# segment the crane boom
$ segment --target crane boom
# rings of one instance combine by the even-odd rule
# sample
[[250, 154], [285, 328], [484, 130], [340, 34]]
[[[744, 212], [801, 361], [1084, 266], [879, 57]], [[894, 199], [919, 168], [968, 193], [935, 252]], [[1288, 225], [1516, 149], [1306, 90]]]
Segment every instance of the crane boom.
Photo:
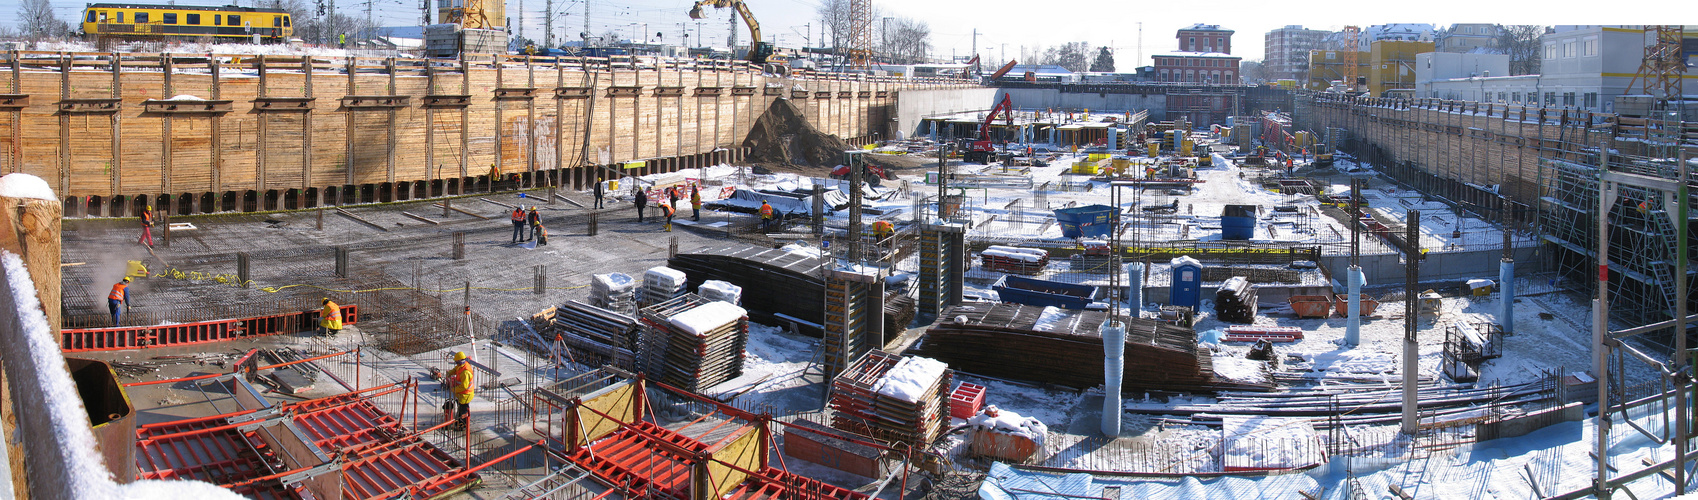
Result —
[[[710, 6], [716, 8], [734, 8], [747, 26], [751, 35], [751, 47], [746, 57], [748, 61], [757, 64], [764, 64], [773, 51], [773, 45], [761, 40], [761, 28], [749, 9], [742, 0], [698, 0], [688, 14], [691, 19], [702, 19], [706, 17], [702, 7]], [[733, 52], [736, 47], [732, 47]]]

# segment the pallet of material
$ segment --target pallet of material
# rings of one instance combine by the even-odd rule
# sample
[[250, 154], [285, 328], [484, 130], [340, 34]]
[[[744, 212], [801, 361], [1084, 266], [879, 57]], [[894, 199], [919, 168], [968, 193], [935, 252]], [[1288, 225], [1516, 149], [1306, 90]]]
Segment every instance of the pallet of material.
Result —
[[740, 307], [721, 301], [712, 301], [695, 294], [687, 294], [641, 309], [641, 321], [644, 326], [638, 346], [639, 367], [651, 378], [684, 390], [699, 392], [742, 375], [748, 328], [747, 312]]
[[546, 340], [560, 339], [569, 350], [569, 355], [573, 361], [590, 366], [610, 365], [629, 370], [635, 368], [637, 338], [639, 329], [637, 320], [629, 316], [574, 300], [556, 308], [541, 332]]
[[1257, 286], [1249, 282], [1247, 278], [1240, 276], [1236, 276], [1224, 281], [1217, 290], [1215, 308], [1217, 317], [1223, 321], [1248, 324], [1254, 323], [1258, 308]]
[[1016, 274], [1035, 275], [1042, 271], [1049, 261], [1048, 252], [1044, 250], [1009, 246], [993, 245], [981, 252], [981, 264], [985, 269], [1000, 272]]
[[889, 443], [904, 443], [917, 447], [925, 447], [941, 435], [947, 421], [947, 391], [952, 385], [953, 372], [943, 363], [927, 358], [912, 356], [898, 356], [874, 349], [864, 355], [833, 379], [832, 398], [829, 405], [834, 411], [832, 426], [845, 431], [867, 435]]

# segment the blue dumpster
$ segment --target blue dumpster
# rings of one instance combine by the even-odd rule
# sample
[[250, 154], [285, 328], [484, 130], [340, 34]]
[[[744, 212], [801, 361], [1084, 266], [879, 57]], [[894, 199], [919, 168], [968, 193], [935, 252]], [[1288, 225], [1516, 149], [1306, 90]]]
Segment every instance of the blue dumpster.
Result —
[[1116, 208], [1104, 205], [1089, 205], [1088, 206], [1060, 209], [1054, 210], [1056, 218], [1062, 229], [1063, 236], [1067, 238], [1077, 238], [1103, 236], [1109, 235], [1116, 219]]
[[1226, 205], [1221, 219], [1223, 240], [1247, 240], [1253, 238], [1259, 207], [1255, 205]]

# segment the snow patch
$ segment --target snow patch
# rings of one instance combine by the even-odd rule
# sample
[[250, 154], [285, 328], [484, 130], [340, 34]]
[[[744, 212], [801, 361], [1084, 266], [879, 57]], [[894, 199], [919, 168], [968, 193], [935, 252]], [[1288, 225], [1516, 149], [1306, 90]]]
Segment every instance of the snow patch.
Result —
[[1257, 384], [1269, 382], [1266, 367], [1266, 362], [1238, 357], [1228, 354], [1215, 354], [1212, 360], [1214, 373], [1220, 378], [1235, 382]]
[[1041, 312], [1033, 327], [1034, 330], [1043, 331], [1053, 331], [1058, 324], [1066, 320], [1069, 316], [1065, 310], [1054, 306], [1046, 306]]
[[948, 366], [944, 363], [930, 358], [911, 356], [903, 359], [893, 366], [879, 382], [875, 389], [877, 394], [895, 398], [912, 403], [918, 402], [928, 389], [936, 385]]
[[699, 336], [738, 320], [747, 314], [745, 309], [727, 302], [713, 301], [669, 318], [669, 322], [674, 326], [693, 335]]
[[968, 419], [966, 424], [971, 426], [989, 431], [1021, 437], [1033, 441], [1042, 449], [1048, 434], [1048, 427], [1036, 418], [1025, 417], [1013, 411], [1001, 409], [994, 405], [990, 405], [985, 408], [977, 415]]
[[0, 197], [56, 201], [54, 193], [45, 180], [33, 175], [22, 173], [13, 173], [0, 177]]

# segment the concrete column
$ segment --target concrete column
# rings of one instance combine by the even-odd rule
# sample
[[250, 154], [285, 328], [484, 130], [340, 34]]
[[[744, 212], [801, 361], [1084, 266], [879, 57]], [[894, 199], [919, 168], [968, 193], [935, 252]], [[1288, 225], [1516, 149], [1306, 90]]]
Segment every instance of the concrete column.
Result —
[[1348, 300], [1347, 304], [1347, 328], [1345, 340], [1346, 345], [1355, 346], [1360, 344], [1361, 308], [1361, 288], [1366, 280], [1360, 266], [1350, 266], [1347, 271], [1347, 278], [1348, 282], [1347, 293]]
[[1501, 291], [1502, 308], [1499, 317], [1499, 324], [1503, 334], [1508, 335], [1514, 333], [1514, 302], [1515, 298], [1514, 285], [1514, 259], [1503, 259], [1500, 264], [1499, 286]]
[[1122, 379], [1124, 368], [1125, 333], [1124, 326], [1112, 320], [1103, 323], [1100, 328], [1105, 354], [1105, 381], [1104, 398], [1101, 419], [1101, 430], [1104, 436], [1113, 438], [1119, 436], [1121, 427], [1122, 405]]

